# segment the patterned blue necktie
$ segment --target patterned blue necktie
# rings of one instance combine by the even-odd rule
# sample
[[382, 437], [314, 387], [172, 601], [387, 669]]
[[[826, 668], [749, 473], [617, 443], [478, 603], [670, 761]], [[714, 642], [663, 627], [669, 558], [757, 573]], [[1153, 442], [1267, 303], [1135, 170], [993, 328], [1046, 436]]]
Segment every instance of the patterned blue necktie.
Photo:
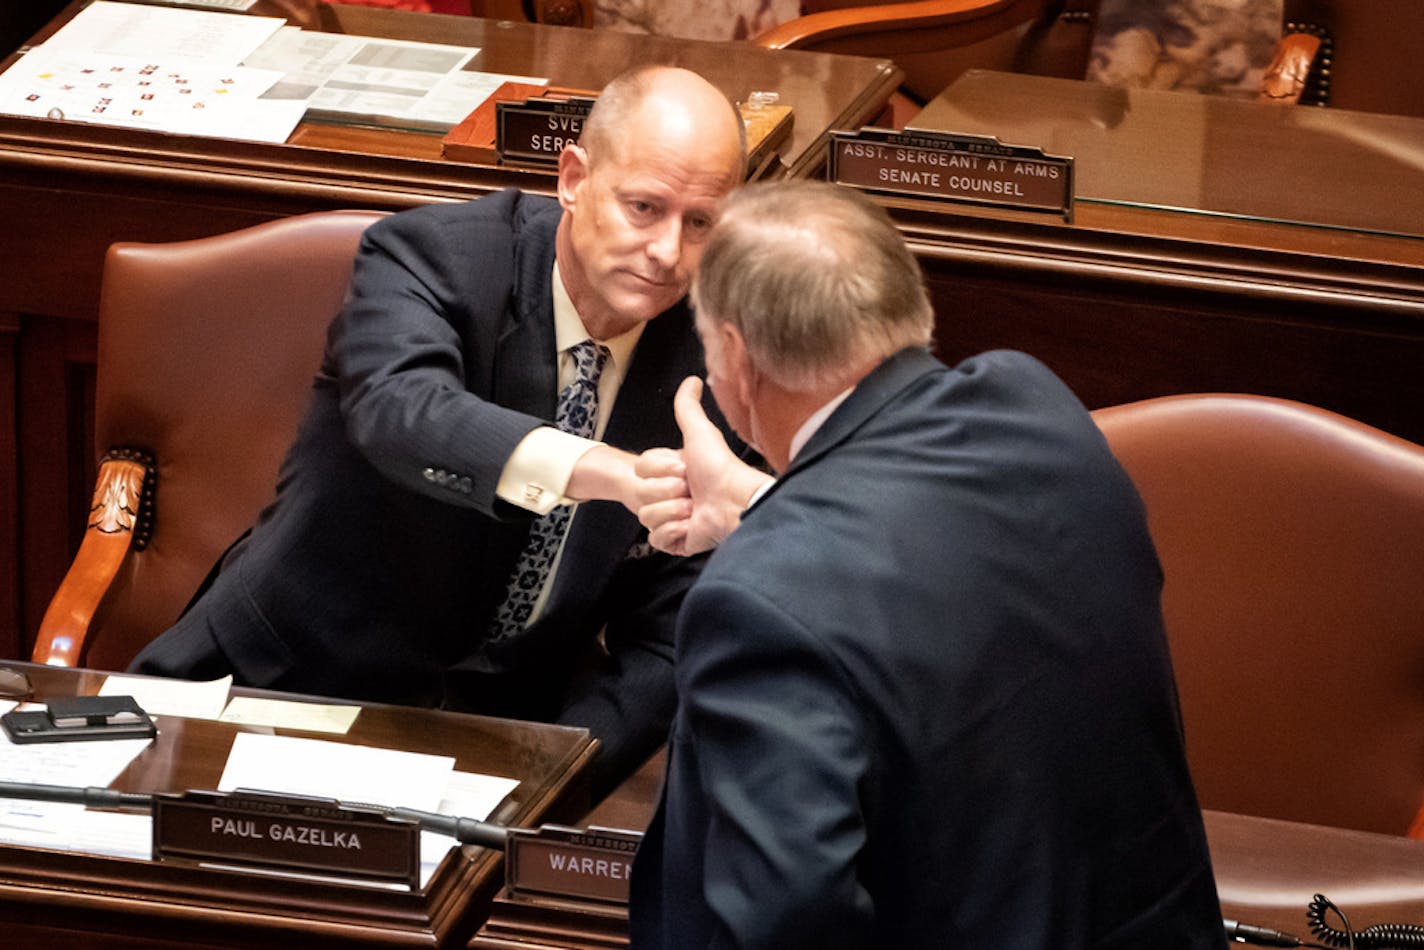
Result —
[[[544, 586], [571, 514], [571, 506], [557, 506], [533, 523], [526, 546], [508, 583], [504, 600], [496, 612], [491, 631], [491, 639], [499, 640], [515, 635], [524, 629]], [[569, 348], [575, 367], [575, 377], [559, 394], [555, 424], [560, 430], [591, 439], [595, 429], [598, 381], [609, 354], [607, 348], [589, 339]]]

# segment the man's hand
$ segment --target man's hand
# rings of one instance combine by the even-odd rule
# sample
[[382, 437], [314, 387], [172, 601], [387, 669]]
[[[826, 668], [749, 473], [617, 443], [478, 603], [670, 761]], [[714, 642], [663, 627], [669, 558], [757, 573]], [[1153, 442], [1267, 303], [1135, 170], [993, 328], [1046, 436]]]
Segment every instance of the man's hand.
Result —
[[[680, 453], [660, 448], [643, 453], [635, 463], [635, 472], [649, 487], [648, 500], [638, 511], [640, 522], [649, 529], [649, 541], [655, 548], [677, 555], [690, 555], [715, 547], [738, 525], [741, 513], [754, 493], [772, 477], [738, 460], [727, 444], [720, 431], [707, 417], [701, 406], [702, 380], [689, 376], [680, 386], [674, 400], [675, 416], [685, 442]], [[679, 478], [686, 490], [679, 489]]]

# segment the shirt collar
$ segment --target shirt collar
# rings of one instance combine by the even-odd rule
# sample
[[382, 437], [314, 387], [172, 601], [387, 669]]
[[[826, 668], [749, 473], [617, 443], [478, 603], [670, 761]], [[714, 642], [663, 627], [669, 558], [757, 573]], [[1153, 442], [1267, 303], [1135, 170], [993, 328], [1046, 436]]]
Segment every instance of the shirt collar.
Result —
[[789, 448], [788, 464], [793, 461], [798, 453], [841, 403], [850, 396], [855, 387], [851, 386], [844, 390], [817, 410], [805, 421], [792, 438]]
[[[585, 340], [591, 339], [562, 281], [556, 259], [552, 275], [553, 304], [557, 352], [562, 353]], [[646, 324], [640, 322], [632, 329], [612, 339], [596, 341], [607, 347], [610, 352], [610, 361], [620, 379], [625, 372], [633, 351]]]

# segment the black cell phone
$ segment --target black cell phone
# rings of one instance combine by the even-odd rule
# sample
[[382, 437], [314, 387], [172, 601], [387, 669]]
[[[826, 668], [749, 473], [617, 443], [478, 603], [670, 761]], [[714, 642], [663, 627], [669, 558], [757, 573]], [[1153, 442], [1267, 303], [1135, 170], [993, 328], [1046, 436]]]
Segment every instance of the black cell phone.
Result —
[[0, 716], [0, 722], [13, 743], [27, 743], [135, 738], [153, 738], [156, 734], [156, 727], [148, 715], [131, 696], [84, 696], [51, 699], [45, 710], [12, 711]]

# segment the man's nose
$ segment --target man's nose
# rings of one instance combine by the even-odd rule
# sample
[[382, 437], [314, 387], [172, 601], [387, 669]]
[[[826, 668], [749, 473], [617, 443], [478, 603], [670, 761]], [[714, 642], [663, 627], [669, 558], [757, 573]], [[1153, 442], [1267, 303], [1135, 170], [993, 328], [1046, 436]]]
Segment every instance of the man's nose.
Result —
[[647, 247], [647, 255], [662, 269], [670, 269], [676, 266], [681, 256], [682, 221], [679, 216], [669, 216], [661, 222], [650, 237]]

